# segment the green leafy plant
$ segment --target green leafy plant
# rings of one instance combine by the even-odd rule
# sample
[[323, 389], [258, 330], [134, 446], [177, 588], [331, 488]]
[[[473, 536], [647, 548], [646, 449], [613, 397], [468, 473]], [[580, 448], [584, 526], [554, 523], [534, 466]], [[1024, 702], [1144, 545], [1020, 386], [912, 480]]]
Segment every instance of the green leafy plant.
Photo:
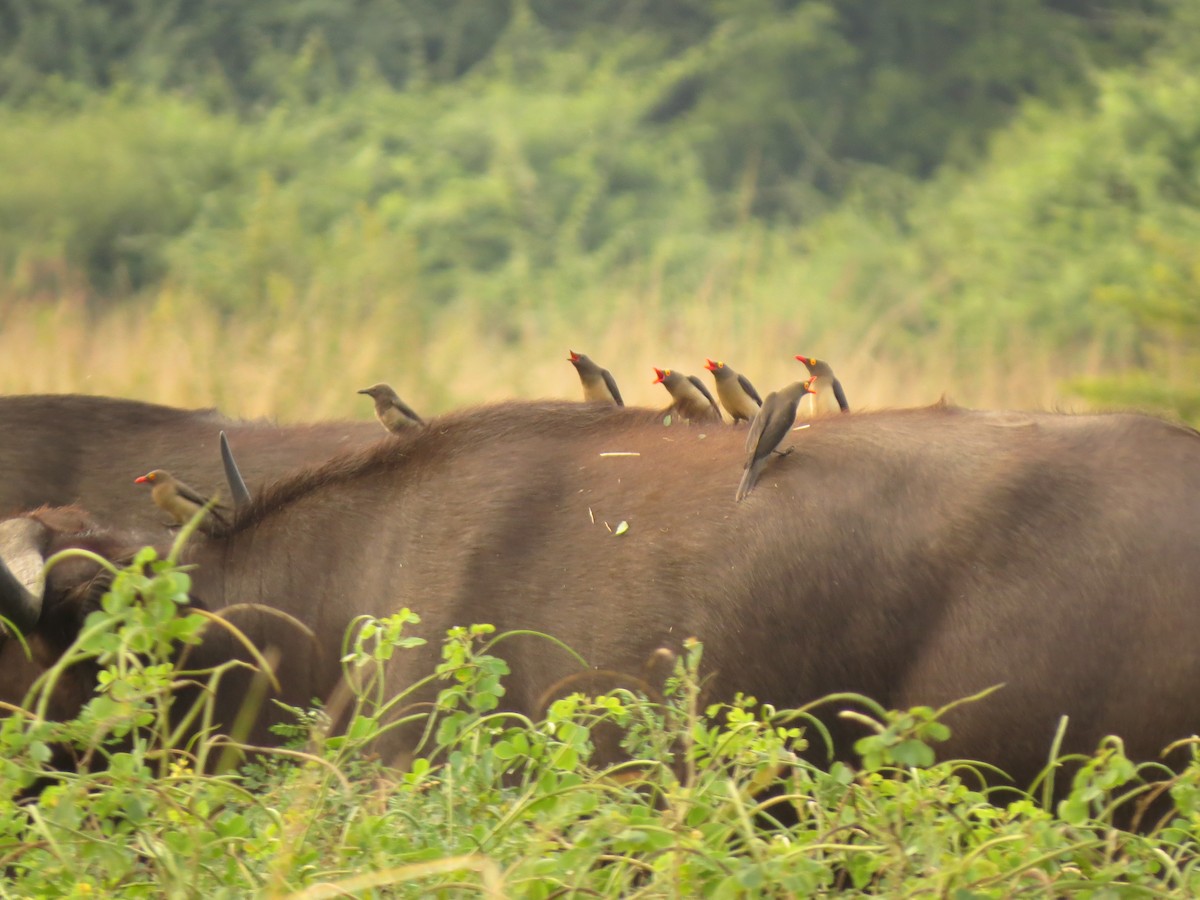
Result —
[[[995, 795], [978, 776], [988, 768], [969, 761], [937, 761], [934, 747], [949, 735], [939, 718], [953, 706], [889, 711], [858, 695], [833, 695], [796, 710], [776, 709], [747, 696], [706, 704], [702, 646], [689, 640], [661, 685], [587, 668], [587, 681], [568, 679], [536, 718], [505, 710], [507, 663], [498, 654], [512, 638], [554, 640], [475, 624], [450, 630], [429, 676], [392, 694], [385, 684], [388, 661], [421, 649], [412, 611], [356, 620], [345, 639], [343, 664], [353, 698], [335, 730], [329, 710], [297, 710], [284, 747], [257, 756], [235, 771], [213, 765], [228, 740], [206, 733], [204, 705], [171, 711], [169, 702], [183, 681], [218, 680], [226, 669], [188, 670], [183, 652], [212, 622], [187, 610], [187, 573], [143, 550], [128, 568], [110, 573], [113, 586], [65, 659], [0, 726], [0, 861], [10, 878], [2, 890], [19, 896], [159, 896], [165, 894], [320, 896], [379, 889], [397, 897], [464, 892], [549, 898], [570, 894], [739, 897], [837, 894], [974, 896], [1099, 893], [1192, 897], [1200, 887], [1200, 767], [1192, 740], [1191, 764], [1177, 771], [1129, 761], [1118, 739], [1106, 739], [1090, 757], [1049, 755], [1048, 770], [1073, 765], [1071, 783], [1053, 809], [1012, 788]], [[55, 681], [66, 677], [67, 660], [89, 663], [98, 674], [96, 695], [72, 722], [51, 722], [38, 710]], [[828, 736], [821, 722], [835, 712], [868, 728], [852, 759], [819, 766]], [[397, 727], [415, 728], [416, 750], [399, 769], [388, 766], [372, 750]], [[593, 695], [572, 688], [608, 678], [614, 690]], [[75, 757], [68, 767], [52, 765], [64, 747]], [[1139, 833], [1117, 827], [1142, 815]]]

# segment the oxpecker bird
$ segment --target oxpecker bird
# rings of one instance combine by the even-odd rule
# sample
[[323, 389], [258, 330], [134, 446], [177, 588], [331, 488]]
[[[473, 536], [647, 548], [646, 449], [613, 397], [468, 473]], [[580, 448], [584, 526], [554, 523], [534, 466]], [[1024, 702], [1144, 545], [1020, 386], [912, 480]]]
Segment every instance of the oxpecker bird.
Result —
[[808, 369], [810, 375], [822, 379], [822, 385], [829, 384], [840, 409], [844, 413], [849, 412], [850, 408], [843, 387], [834, 374], [832, 369], [826, 361], [800, 355], [796, 355], [795, 359], [803, 363]]
[[569, 351], [568, 360], [577, 370], [583, 389], [585, 402], [597, 402], [620, 406], [624, 406], [623, 400], [611, 373], [594, 362], [586, 355]]
[[805, 394], [816, 394], [816, 377], [811, 377], [806, 381], [794, 383], [778, 391], [768, 394], [752, 423], [747, 437], [746, 448], [747, 455], [743, 475], [736, 494], [736, 501], [740, 502], [752, 491], [772, 453], [783, 455], [791, 452], [791, 447], [785, 452], [777, 449], [794, 425], [799, 405]]
[[686, 376], [676, 371], [654, 368], [656, 376], [652, 383], [662, 383], [673, 398], [672, 408], [683, 418], [690, 421], [723, 421], [720, 410], [712, 396], [702, 382], [697, 376]]
[[[178, 525], [186, 524], [209, 501], [195, 490], [177, 479], [165, 470], [155, 469], [135, 479], [135, 483], [152, 485], [151, 496], [156, 505], [170, 515]], [[210, 521], [215, 521], [220, 527], [228, 527], [228, 521], [222, 513], [223, 507], [217, 505], [209, 510], [208, 516], [200, 525], [201, 530], [210, 533], [214, 530]]]
[[721, 404], [732, 417], [734, 422], [753, 420], [762, 404], [762, 399], [748, 379], [735, 371], [723, 362], [706, 359], [705, 368], [712, 372], [715, 380], [717, 396]]
[[419, 415], [403, 402], [389, 384], [378, 383], [357, 392], [373, 398], [376, 417], [388, 431], [397, 434], [402, 433], [408, 428], [422, 426], [426, 423]]

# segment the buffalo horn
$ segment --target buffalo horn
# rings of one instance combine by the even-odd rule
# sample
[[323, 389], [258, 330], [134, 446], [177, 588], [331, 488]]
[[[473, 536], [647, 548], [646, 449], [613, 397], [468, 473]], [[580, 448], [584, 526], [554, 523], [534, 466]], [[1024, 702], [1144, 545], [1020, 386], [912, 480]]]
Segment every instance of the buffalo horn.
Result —
[[43, 546], [47, 531], [41, 523], [29, 518], [15, 518], [0, 523], [0, 613], [24, 633], [32, 629], [39, 619], [45, 590]]
[[220, 446], [225, 473], [232, 495], [235, 510], [241, 510], [250, 505], [251, 501], [251, 496], [242, 477], [235, 461], [225, 433], [222, 429], [220, 433]]

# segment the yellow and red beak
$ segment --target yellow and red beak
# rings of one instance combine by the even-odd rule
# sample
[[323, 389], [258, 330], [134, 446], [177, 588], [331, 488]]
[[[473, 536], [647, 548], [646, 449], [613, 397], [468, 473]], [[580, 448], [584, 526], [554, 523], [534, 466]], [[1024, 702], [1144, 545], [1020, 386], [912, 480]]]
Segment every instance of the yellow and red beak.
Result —
[[655, 367], [652, 367], [657, 377], [651, 382], [654, 384], [662, 383], [663, 379], [668, 375], [670, 370], [661, 370]]

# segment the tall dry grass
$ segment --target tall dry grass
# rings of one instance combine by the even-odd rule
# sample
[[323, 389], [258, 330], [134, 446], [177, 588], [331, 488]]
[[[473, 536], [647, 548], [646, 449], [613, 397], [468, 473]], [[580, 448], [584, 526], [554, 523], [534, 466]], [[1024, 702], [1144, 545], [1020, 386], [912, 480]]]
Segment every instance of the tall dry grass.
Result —
[[511, 398], [578, 398], [578, 380], [566, 357], [568, 349], [585, 352], [613, 371], [628, 404], [663, 406], [668, 396], [652, 382], [654, 365], [702, 375], [705, 356], [722, 359], [748, 376], [764, 394], [805, 374], [794, 354], [824, 356], [834, 364], [856, 409], [927, 404], [945, 394], [959, 404], [984, 407], [1083, 409], [1083, 404], [1063, 387], [1068, 379], [1102, 375], [1103, 357], [1098, 348], [1065, 350], [1018, 335], [1007, 335], [982, 352], [958, 347], [954, 334], [937, 332], [907, 343], [895, 340], [888, 317], [830, 316], [819, 298], [797, 302], [794, 311], [784, 313], [760, 298], [703, 290], [688, 303], [666, 302], [656, 287], [586, 297], [569, 308], [532, 306], [501, 315], [465, 301], [429, 314], [400, 296], [381, 296], [368, 312], [350, 319], [331, 304], [280, 302], [249, 316], [223, 317], [197, 298], [166, 289], [150, 301], [122, 305], [96, 315], [76, 296], [8, 306], [0, 331], [0, 393], [73, 392], [116, 395], [181, 406], [217, 406], [233, 416], [271, 416], [287, 422], [337, 416], [368, 418], [371, 406], [356, 390], [378, 380], [389, 381], [417, 409], [432, 415], [465, 405]]

